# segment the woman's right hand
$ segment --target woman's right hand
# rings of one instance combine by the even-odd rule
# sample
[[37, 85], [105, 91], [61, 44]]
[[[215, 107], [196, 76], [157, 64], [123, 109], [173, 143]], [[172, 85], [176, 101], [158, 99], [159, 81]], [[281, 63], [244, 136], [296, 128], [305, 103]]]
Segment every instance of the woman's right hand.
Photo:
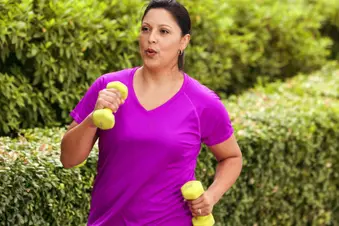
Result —
[[116, 89], [112, 88], [108, 89], [104, 89], [100, 91], [97, 100], [94, 111], [95, 110], [99, 110], [100, 109], [107, 108], [111, 109], [114, 113], [116, 113], [120, 105], [124, 103], [124, 101], [121, 96], [120, 92]]

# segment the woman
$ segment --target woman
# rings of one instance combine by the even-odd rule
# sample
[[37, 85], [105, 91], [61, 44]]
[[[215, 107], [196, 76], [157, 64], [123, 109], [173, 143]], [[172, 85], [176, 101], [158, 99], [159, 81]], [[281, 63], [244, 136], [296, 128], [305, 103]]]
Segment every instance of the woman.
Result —
[[[139, 225], [184, 226], [192, 225], [191, 220], [192, 216], [204, 216], [212, 212], [213, 207], [227, 190], [233, 185], [240, 173], [242, 165], [241, 153], [233, 133], [233, 129], [226, 109], [216, 94], [183, 72], [183, 54], [190, 40], [191, 21], [185, 8], [176, 1], [166, 0], [150, 1], [143, 16], [139, 40], [140, 52], [143, 62], [142, 66], [119, 71], [102, 75], [93, 83], [79, 103], [70, 114], [74, 120], [61, 141], [61, 161], [65, 168], [70, 168], [84, 161], [88, 156], [95, 142], [99, 137], [99, 155], [97, 173], [93, 189], [88, 225], [141, 226]], [[187, 181], [195, 179], [194, 174], [197, 159], [202, 143], [206, 144], [219, 162], [216, 171], [215, 179], [202, 196], [195, 200], [183, 200], [180, 189]], [[101, 130], [95, 127], [92, 120], [92, 111], [106, 107], [112, 109], [115, 114], [116, 123], [113, 129]], [[129, 94], [126, 100], [122, 100], [119, 92], [114, 89], [106, 89], [106, 84], [112, 81], [120, 81], [128, 87]]]

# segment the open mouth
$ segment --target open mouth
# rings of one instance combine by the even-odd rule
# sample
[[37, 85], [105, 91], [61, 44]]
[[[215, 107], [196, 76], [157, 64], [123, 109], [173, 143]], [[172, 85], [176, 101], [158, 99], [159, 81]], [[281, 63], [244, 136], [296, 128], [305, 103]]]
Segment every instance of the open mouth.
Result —
[[150, 56], [153, 56], [158, 52], [150, 48], [149, 48], [145, 50], [145, 53]]

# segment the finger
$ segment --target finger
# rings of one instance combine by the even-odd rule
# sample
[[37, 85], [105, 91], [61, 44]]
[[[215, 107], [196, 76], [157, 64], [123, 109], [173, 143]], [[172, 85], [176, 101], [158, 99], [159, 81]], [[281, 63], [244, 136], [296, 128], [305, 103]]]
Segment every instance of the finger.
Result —
[[193, 216], [201, 216], [202, 212], [202, 209], [200, 213], [198, 210], [194, 209], [191, 210]]
[[192, 204], [192, 209], [196, 210], [201, 209], [205, 207], [206, 207], [206, 203], [202, 202], [197, 204]]
[[205, 200], [203, 199], [202, 198], [201, 202], [193, 204], [195, 203], [193, 201], [189, 201], [187, 202], [189, 206], [190, 206], [194, 209], [202, 208], [206, 206]]
[[121, 104], [121, 99], [116, 95], [112, 94], [108, 94], [103, 93], [100, 97], [106, 101], [118, 106]]
[[121, 94], [120, 96], [119, 92], [117, 92], [106, 90], [102, 90], [100, 93], [101, 96], [108, 96], [113, 97], [119, 99], [121, 99]]
[[120, 97], [118, 98], [121, 98], [121, 94], [119, 90], [112, 88], [108, 88], [110, 89], [104, 89], [107, 91], [111, 93], [114, 93]]
[[209, 213], [208, 209], [204, 208], [202, 208], [202, 210], [201, 208], [199, 212], [199, 209], [195, 210], [192, 211], [192, 215], [193, 214], [196, 216], [207, 216]]
[[102, 103], [104, 107], [104, 108], [108, 108], [112, 110], [114, 112], [116, 112], [118, 108], [118, 105], [107, 101], [105, 100], [103, 100], [103, 103]]
[[192, 210], [192, 208], [190, 208], [190, 211], [193, 217], [194, 217], [198, 216], [196, 211]]
[[200, 197], [194, 200], [192, 200], [192, 205], [195, 205], [204, 201], [204, 195], [201, 195]]
[[119, 97], [118, 94], [114, 93], [115, 92], [100, 91], [98, 98], [104, 99], [105, 100], [109, 102], [115, 103], [116, 101], [120, 106], [120, 102], [121, 102]]
[[107, 97], [109, 98], [108, 102], [109, 101], [113, 103], [117, 103], [118, 105], [119, 106], [125, 103], [125, 100], [124, 100], [118, 96], [114, 94], [110, 94], [106, 95], [108, 94], [103, 94], [103, 97]]
[[113, 102], [113, 103], [109, 101], [105, 100], [102, 100], [99, 105], [99, 106], [103, 106], [98, 108], [99, 109], [106, 108], [110, 109], [114, 112], [116, 112], [118, 110], [119, 106], [118, 104]]
[[192, 205], [189, 205], [189, 209], [193, 216], [201, 216], [208, 215], [208, 208], [207, 208], [203, 206], [200, 208], [193, 208]]
[[104, 97], [103, 99], [100, 95], [97, 100], [95, 108], [96, 110], [104, 108], [105, 107], [104, 103], [105, 103]]
[[124, 104], [125, 101], [121, 98], [120, 99], [120, 105]]

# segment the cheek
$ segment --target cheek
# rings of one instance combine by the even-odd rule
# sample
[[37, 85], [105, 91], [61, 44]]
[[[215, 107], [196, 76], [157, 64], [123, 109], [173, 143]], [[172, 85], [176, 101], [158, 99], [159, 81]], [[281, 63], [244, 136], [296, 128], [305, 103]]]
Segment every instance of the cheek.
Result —
[[162, 47], [163, 52], [166, 52], [166, 54], [171, 55], [176, 55], [178, 52], [180, 47], [179, 42], [178, 40], [167, 40], [163, 42], [161, 47]]
[[145, 39], [141, 34], [138, 39], [140, 49], [141, 48], [145, 45], [145, 43], [144, 45], [145, 41]]

